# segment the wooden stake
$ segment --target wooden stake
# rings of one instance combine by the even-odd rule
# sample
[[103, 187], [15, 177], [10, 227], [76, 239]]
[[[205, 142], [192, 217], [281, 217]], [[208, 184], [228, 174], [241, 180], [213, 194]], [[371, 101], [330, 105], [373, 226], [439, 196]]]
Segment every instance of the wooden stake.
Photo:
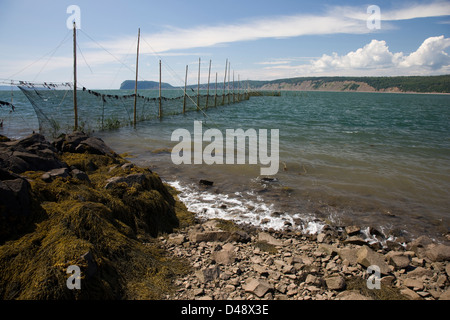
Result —
[[137, 117], [137, 96], [138, 78], [138, 73], [139, 55], [140, 36], [140, 27], [138, 30], [137, 55], [136, 58], [136, 71], [135, 84], [134, 103], [134, 126], [136, 129]]
[[214, 107], [218, 106], [217, 105], [217, 81], [218, 75], [216, 71], [215, 89], [215, 94]]
[[186, 92], [187, 88], [187, 84], [188, 70], [188, 65], [186, 65], [186, 69], [185, 82], [184, 92], [183, 109], [183, 114], [185, 114], [186, 108], [186, 102], [187, 90]]
[[230, 76], [231, 62], [229, 62], [228, 71], [228, 94], [227, 96], [228, 100], [228, 104], [230, 104]]
[[74, 116], [74, 131], [78, 131], [78, 120], [77, 99], [77, 57], [76, 42], [77, 44], [76, 35], [76, 23], [74, 20], [73, 25], [73, 47], [74, 67], [74, 81], [73, 96]]
[[159, 117], [161, 120], [162, 116], [162, 94], [161, 90], [162, 86], [162, 82], [161, 77], [162, 77], [161, 68], [161, 59], [159, 62]]
[[210, 80], [211, 69], [211, 65], [212, 61], [210, 60], [209, 66], [208, 81], [207, 90], [206, 105], [206, 109], [208, 108], [209, 96]]
[[198, 80], [197, 97], [197, 111], [201, 110], [200, 109], [199, 104], [200, 106], [200, 83], [201, 67], [201, 58], [199, 58], [199, 63], [198, 76]]
[[233, 69], [233, 82], [232, 86], [233, 98], [233, 103], [235, 103], [235, 73]]
[[226, 104], [225, 103], [226, 81], [227, 74], [228, 62], [228, 58], [226, 61], [225, 73], [224, 80], [223, 92], [223, 96], [222, 105]]

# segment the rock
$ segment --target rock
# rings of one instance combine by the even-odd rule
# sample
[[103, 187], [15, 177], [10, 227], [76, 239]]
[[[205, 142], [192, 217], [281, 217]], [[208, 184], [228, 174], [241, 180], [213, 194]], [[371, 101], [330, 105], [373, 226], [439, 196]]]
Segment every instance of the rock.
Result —
[[218, 264], [227, 265], [233, 263], [235, 260], [235, 255], [233, 251], [225, 250], [220, 250], [222, 251], [217, 251], [212, 254], [212, 260], [216, 262]]
[[361, 294], [357, 291], [353, 290], [348, 290], [340, 293], [336, 296], [336, 300], [373, 300], [372, 298], [365, 296]]
[[411, 261], [410, 257], [407, 255], [400, 253], [398, 254], [394, 254], [390, 255], [388, 259], [389, 263], [390, 264], [395, 267], [396, 270], [404, 269], [408, 267]]
[[354, 236], [349, 237], [343, 242], [346, 243], [353, 244], [363, 246], [363, 245], [367, 245], [367, 242], [361, 237], [356, 235]]
[[222, 242], [227, 241], [230, 237], [230, 233], [226, 231], [209, 231], [197, 232], [195, 231], [190, 233], [189, 237], [191, 241], [196, 243], [205, 242]]
[[317, 235], [317, 242], [321, 243], [325, 241], [324, 240], [326, 236], [326, 234], [322, 233], [321, 233]]
[[170, 234], [168, 240], [169, 242], [174, 244], [177, 245], [181, 245], [186, 241], [186, 237], [183, 235], [182, 234], [174, 235]]
[[13, 178], [10, 180], [0, 180], [0, 244], [4, 241], [26, 229], [30, 223], [32, 223], [35, 213], [32, 208], [31, 187], [28, 181], [25, 179], [13, 174], [5, 173], [6, 174], [1, 174], [2, 178]]
[[71, 172], [72, 177], [81, 181], [85, 181], [90, 182], [90, 178], [89, 177], [85, 172], [75, 168]]
[[333, 290], [341, 290], [345, 289], [346, 284], [345, 279], [341, 276], [337, 275], [339, 276], [334, 276], [325, 278], [325, 281], [328, 289]]
[[358, 262], [358, 249], [347, 248], [343, 248], [338, 250], [338, 254], [339, 256], [343, 261], [346, 260], [352, 265], [356, 265]]
[[320, 283], [320, 279], [314, 275], [312, 274], [308, 274], [305, 280], [305, 283], [308, 284], [319, 285]]
[[370, 266], [374, 265], [379, 267], [380, 269], [381, 274], [387, 275], [390, 273], [390, 269], [386, 262], [385, 261], [383, 256], [373, 251], [373, 250], [366, 246], [365, 246], [360, 249], [359, 249], [357, 257], [358, 257], [357, 262], [367, 268]]
[[441, 261], [450, 261], [450, 246], [449, 246], [442, 244], [432, 244], [427, 246], [425, 255], [432, 261], [434, 262]]
[[404, 288], [400, 290], [400, 293], [406, 297], [411, 300], [422, 300], [422, 298], [414, 291], [408, 288]]
[[238, 230], [232, 232], [229, 239], [227, 240], [231, 241], [243, 243], [247, 243], [252, 240], [251, 239], [250, 235], [244, 231], [240, 230]]
[[218, 278], [220, 274], [220, 270], [218, 265], [214, 266], [202, 269], [203, 270], [198, 270], [196, 273], [197, 278], [203, 283], [211, 282], [212, 281]]
[[440, 295], [439, 300], [450, 300], [450, 288], [446, 288], [448, 289]]
[[205, 186], [213, 186], [214, 182], [206, 180], [203, 180], [203, 179], [199, 181], [199, 184]]
[[421, 256], [425, 253], [427, 245], [433, 244], [433, 242], [429, 237], [425, 236], [420, 236], [420, 237], [414, 240], [410, 243], [407, 245], [407, 249], [415, 252], [418, 257], [423, 257]]
[[243, 287], [243, 289], [247, 292], [249, 292], [261, 298], [262, 297], [268, 292], [273, 290], [274, 289], [272, 285], [268, 282], [264, 280], [252, 278], [249, 278]]
[[125, 177], [115, 177], [111, 178], [106, 181], [105, 189], [111, 189], [115, 187], [117, 185], [121, 183], [126, 183], [130, 188], [134, 185], [142, 185], [145, 183], [146, 179], [145, 174], [132, 174]]
[[6, 142], [0, 142], [0, 167], [15, 173], [22, 173], [28, 171], [49, 171], [53, 169], [66, 167], [66, 164], [60, 161], [56, 153], [56, 149], [39, 134], [33, 134], [23, 139]]
[[58, 177], [65, 178], [69, 177], [69, 169], [67, 168], [61, 168], [57, 169], [54, 169], [48, 172], [47, 172], [52, 179]]
[[356, 226], [347, 226], [345, 229], [346, 233], [350, 236], [355, 235], [360, 233], [360, 227]]
[[407, 277], [409, 277], [420, 278], [424, 276], [428, 277], [432, 277], [434, 273], [433, 272], [432, 270], [423, 268], [424, 267], [417, 267], [417, 268], [407, 273]]
[[404, 280], [403, 285], [409, 288], [413, 288], [415, 292], [416, 291], [423, 290], [424, 286], [422, 281], [416, 279], [408, 278]]
[[107, 155], [115, 158], [115, 153], [106, 145], [102, 139], [96, 137], [92, 137], [82, 132], [75, 132], [66, 135], [62, 141], [59, 139], [54, 142], [54, 146], [63, 152], [80, 153], [86, 153], [100, 155]]
[[96, 274], [98, 269], [97, 264], [91, 251], [88, 251], [88, 252], [82, 255], [81, 258], [86, 261], [87, 265], [87, 267], [85, 271], [84, 271], [88, 279], [92, 277]]
[[282, 244], [282, 242], [280, 240], [276, 239], [272, 236], [269, 234], [265, 232], [260, 232], [258, 235], [258, 237], [259, 241], [263, 241], [271, 245], [277, 246], [281, 246]]
[[108, 155], [113, 156], [114, 152], [106, 145], [102, 139], [94, 137], [89, 137], [81, 142], [76, 148], [75, 151], [79, 153], [87, 153], [99, 155]]

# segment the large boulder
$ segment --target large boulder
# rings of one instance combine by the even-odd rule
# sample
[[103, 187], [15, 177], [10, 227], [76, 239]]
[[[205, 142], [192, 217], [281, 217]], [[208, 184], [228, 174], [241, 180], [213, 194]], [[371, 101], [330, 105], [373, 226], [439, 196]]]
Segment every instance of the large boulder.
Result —
[[77, 153], [86, 153], [100, 155], [106, 155], [110, 156], [115, 157], [116, 155], [112, 149], [108, 147], [102, 139], [96, 137], [92, 137], [82, 132], [75, 132], [66, 135], [54, 141], [53, 145], [60, 151], [64, 152]]
[[67, 165], [58, 158], [57, 151], [52, 144], [45, 140], [45, 137], [39, 134], [33, 134], [25, 138], [18, 140], [4, 142], [0, 142], [0, 167], [15, 173], [22, 173], [28, 171], [44, 171], [46, 172], [55, 169], [67, 167]]
[[37, 205], [34, 205], [31, 194], [31, 186], [27, 180], [15, 174], [0, 168], [0, 243], [15, 238], [33, 226], [33, 222], [37, 220], [42, 212]]

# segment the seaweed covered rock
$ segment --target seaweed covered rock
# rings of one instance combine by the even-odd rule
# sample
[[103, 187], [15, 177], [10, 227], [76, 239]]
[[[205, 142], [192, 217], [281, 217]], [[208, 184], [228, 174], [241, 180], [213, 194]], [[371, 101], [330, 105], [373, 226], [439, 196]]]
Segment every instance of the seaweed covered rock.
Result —
[[[57, 168], [48, 167], [24, 172], [21, 177], [6, 169], [0, 171], [0, 191], [9, 194], [8, 198], [1, 197], [3, 203], [7, 200], [10, 210], [2, 203], [0, 214], [8, 217], [2, 220], [2, 228], [8, 229], [15, 223], [5, 213], [14, 211], [32, 217], [38, 213], [41, 219], [35, 219], [19, 232], [15, 229], [4, 237], [0, 247], [0, 299], [158, 299], [169, 290], [171, 276], [185, 272], [186, 265], [173, 258], [168, 259], [156, 243], [155, 238], [160, 233], [170, 232], [179, 225], [177, 214], [180, 210], [180, 205], [164, 185], [158, 175], [146, 169], [134, 166], [126, 170], [121, 167], [127, 162], [94, 138], [89, 141], [84, 134], [75, 134], [51, 145], [44, 140], [38, 140], [52, 152], [52, 156], [64, 169], [65, 175], [57, 175], [45, 180], [45, 173]], [[77, 266], [81, 271], [81, 290], [71, 290], [67, 285], [70, 266]], [[111, 178], [116, 178], [119, 182], [108, 188], [104, 187]], [[127, 183], [127, 178], [130, 174], [140, 177], [132, 183]], [[31, 143], [37, 151], [43, 149]], [[81, 171], [84, 178], [79, 179]]]
[[48, 171], [53, 169], [62, 168], [66, 166], [58, 157], [54, 146], [45, 140], [45, 137], [39, 134], [33, 134], [23, 139], [10, 141], [0, 142], [0, 168], [19, 174], [28, 171]]

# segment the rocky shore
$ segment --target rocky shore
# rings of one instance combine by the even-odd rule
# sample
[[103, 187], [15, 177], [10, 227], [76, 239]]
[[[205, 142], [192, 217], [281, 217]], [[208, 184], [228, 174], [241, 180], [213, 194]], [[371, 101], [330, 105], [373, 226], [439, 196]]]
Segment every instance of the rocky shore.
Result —
[[[102, 299], [239, 300], [257, 299], [274, 300], [450, 300], [450, 248], [448, 239], [438, 244], [424, 236], [407, 243], [387, 241], [368, 243], [363, 230], [356, 226], [338, 227], [326, 225], [319, 234], [303, 234], [299, 232], [262, 230], [222, 220], [198, 221], [177, 198], [177, 191], [164, 184], [157, 174], [146, 168], [138, 167], [116, 154], [101, 139], [90, 137], [82, 133], [72, 133], [50, 142], [37, 133], [15, 142], [0, 136], [0, 294], [1, 300], [20, 299]], [[81, 290], [73, 290], [67, 287], [68, 268], [75, 265], [81, 269]], [[372, 237], [384, 237], [372, 227], [369, 231]]]
[[[200, 300], [350, 300], [450, 300], [450, 245], [435, 243], [427, 237], [423, 236], [403, 246], [399, 245], [391, 249], [365, 243], [361, 236], [361, 229], [351, 225], [339, 234], [333, 227], [327, 227], [319, 235], [308, 235], [291, 232], [270, 232], [249, 228], [241, 228], [226, 221], [216, 220], [208, 220], [160, 238], [163, 248], [172, 255], [189, 261], [192, 268], [191, 272], [182, 278], [175, 280], [176, 293], [166, 296], [167, 299]], [[379, 274], [368, 273], [368, 268], [378, 267]]]

